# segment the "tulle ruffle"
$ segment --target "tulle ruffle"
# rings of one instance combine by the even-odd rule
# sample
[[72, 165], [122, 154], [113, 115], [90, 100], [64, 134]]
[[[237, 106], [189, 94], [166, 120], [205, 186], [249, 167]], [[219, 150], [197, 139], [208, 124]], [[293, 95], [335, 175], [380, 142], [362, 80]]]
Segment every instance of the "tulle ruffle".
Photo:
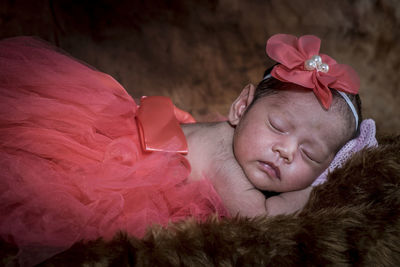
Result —
[[135, 119], [137, 105], [122, 87], [111, 77], [79, 62], [41, 41], [25, 37], [0, 41], [0, 234], [2, 238], [19, 246], [27, 258], [33, 247], [49, 247], [49, 255], [25, 261], [28, 265], [66, 249], [78, 240], [90, 240], [102, 237], [109, 239], [120, 230], [141, 238], [151, 224], [166, 225], [170, 222], [192, 217], [202, 220], [214, 212], [225, 217], [227, 213], [213, 187], [207, 179], [191, 183], [186, 182], [190, 169], [181, 154], [163, 152], [145, 153], [141, 151]]

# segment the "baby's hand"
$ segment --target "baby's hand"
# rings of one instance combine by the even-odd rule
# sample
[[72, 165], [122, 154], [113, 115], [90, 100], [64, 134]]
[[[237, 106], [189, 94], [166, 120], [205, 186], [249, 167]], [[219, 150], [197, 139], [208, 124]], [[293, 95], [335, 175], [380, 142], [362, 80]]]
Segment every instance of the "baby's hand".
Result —
[[265, 204], [267, 211], [268, 216], [273, 216], [283, 214], [291, 214], [300, 210], [304, 207], [308, 200], [312, 187], [308, 187], [301, 190], [281, 193], [280, 195], [270, 197], [265, 200]]

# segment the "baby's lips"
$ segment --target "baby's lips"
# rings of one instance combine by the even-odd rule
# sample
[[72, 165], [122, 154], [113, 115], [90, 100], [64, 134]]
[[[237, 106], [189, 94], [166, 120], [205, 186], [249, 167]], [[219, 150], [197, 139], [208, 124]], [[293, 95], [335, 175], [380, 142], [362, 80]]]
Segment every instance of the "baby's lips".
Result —
[[261, 166], [263, 170], [264, 171], [269, 175], [274, 177], [275, 178], [280, 179], [280, 171], [278, 167], [274, 164], [270, 162], [262, 161], [260, 161]]
[[269, 163], [271, 167], [275, 170], [277, 178], [280, 179], [281, 178], [280, 174], [280, 170], [279, 167], [278, 167], [274, 164], [273, 163]]

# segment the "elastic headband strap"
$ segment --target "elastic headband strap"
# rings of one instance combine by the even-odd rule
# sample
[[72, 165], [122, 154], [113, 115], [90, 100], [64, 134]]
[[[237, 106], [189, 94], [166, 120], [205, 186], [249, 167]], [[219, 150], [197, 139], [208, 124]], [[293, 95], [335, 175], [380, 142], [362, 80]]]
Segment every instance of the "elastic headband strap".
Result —
[[355, 120], [355, 128], [357, 132], [358, 127], [358, 123], [359, 117], [358, 119], [358, 114], [352, 102], [347, 95], [347, 94], [341, 91], [337, 91], [344, 99], [347, 103], [351, 110], [354, 116]]
[[265, 80], [271, 77], [271, 74], [270, 73], [268, 74], [265, 76], [264, 76], [263, 80]]
[[[336, 90], [343, 98], [346, 102], [350, 108], [352, 112], [355, 119], [355, 128], [357, 132], [358, 127], [358, 123], [359, 117], [358, 119], [358, 114], [352, 102], [349, 98], [346, 93]], [[265, 80], [271, 77], [271, 74], [269, 73], [262, 79]]]

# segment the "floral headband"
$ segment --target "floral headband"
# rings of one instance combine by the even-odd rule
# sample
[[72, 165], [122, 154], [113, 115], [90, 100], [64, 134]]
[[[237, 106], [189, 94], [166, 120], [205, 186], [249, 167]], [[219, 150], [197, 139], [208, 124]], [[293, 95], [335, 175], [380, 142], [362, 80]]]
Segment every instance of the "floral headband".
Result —
[[332, 102], [332, 94], [330, 88], [337, 90], [346, 101], [353, 113], [356, 121], [356, 130], [358, 125], [358, 116], [355, 108], [348, 96], [345, 94], [357, 94], [360, 86], [360, 81], [358, 75], [350, 66], [343, 64], [339, 64], [333, 59], [327, 55], [319, 53], [321, 41], [318, 37], [311, 35], [302, 36], [298, 38], [292, 35], [284, 34], [275, 34], [267, 41], [266, 50], [269, 57], [279, 63], [271, 70], [271, 76], [279, 80], [296, 84], [312, 89], [315, 95], [325, 109], [329, 109]]

